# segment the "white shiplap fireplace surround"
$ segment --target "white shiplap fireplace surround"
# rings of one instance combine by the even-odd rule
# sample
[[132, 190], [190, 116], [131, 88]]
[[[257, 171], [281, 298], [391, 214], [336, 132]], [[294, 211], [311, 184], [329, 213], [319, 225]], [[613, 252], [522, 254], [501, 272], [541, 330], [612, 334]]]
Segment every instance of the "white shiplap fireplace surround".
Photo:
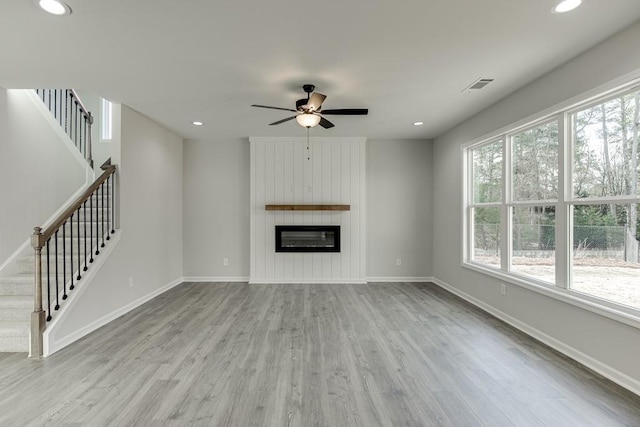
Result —
[[[366, 228], [365, 138], [310, 138], [309, 151], [307, 151], [307, 137], [250, 137], [250, 211], [250, 283], [366, 283]], [[341, 225], [341, 253], [275, 253], [275, 225]], [[265, 211], [267, 204], [339, 204], [350, 205], [350, 211]]]

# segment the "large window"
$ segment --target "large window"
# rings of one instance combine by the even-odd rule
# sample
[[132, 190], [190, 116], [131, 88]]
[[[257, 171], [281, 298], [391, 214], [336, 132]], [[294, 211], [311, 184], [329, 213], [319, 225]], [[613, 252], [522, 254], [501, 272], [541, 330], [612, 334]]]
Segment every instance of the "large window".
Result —
[[501, 277], [512, 278], [514, 282], [554, 288], [594, 302], [600, 301], [605, 306], [621, 305], [633, 310], [640, 310], [640, 224], [638, 220], [638, 207], [640, 203], [640, 88], [636, 87], [548, 117], [470, 146], [465, 151], [467, 172], [465, 264], [489, 271], [496, 271]]

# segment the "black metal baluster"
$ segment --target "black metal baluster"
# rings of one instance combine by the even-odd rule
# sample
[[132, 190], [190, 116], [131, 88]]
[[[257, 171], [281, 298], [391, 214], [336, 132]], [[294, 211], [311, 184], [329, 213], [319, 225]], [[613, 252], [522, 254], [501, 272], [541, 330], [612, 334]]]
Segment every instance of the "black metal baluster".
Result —
[[50, 277], [51, 270], [50, 265], [50, 256], [49, 245], [50, 239], [46, 241], [47, 259], [47, 316], [46, 320], [49, 321], [51, 320], [51, 298]]
[[115, 229], [114, 231], [115, 225], [115, 173], [112, 172], [111, 177], [110, 175], [111, 181], [111, 193], [112, 197], [111, 202], [111, 211], [112, 215], [111, 216], [112, 220], [111, 225], [111, 234], [115, 233]]
[[53, 89], [54, 95], [53, 110], [51, 110], [53, 113], [55, 119], [58, 120], [58, 118], [56, 114], [57, 106], [57, 90]]
[[109, 214], [110, 216], [109, 204], [110, 200], [109, 195], [109, 185], [111, 177], [111, 175], [107, 178], [106, 185], [107, 192], [106, 203], [107, 227], [107, 235], [106, 240], [110, 240], [110, 232], [109, 234], [110, 226], [110, 219]]
[[62, 241], [63, 251], [62, 255], [63, 263], [63, 273], [62, 277], [63, 291], [63, 295], [62, 299], [65, 300], [67, 299], [66, 284], [66, 221], [62, 226]]
[[65, 128], [65, 133], [69, 134], [68, 123], [68, 90], [65, 90], [65, 98], [64, 96], [65, 102], [64, 116]]
[[78, 261], [78, 274], [76, 278], [77, 281], [81, 280], [81, 254], [80, 233], [80, 211], [81, 207], [79, 207], [77, 211], [77, 243], [78, 249], [77, 247]]
[[90, 234], [89, 244], [90, 256], [89, 262], [93, 264], [93, 248], [92, 250], [93, 244], [93, 224], [92, 226], [93, 220], [93, 201], [91, 196], [89, 199], [90, 207], [89, 205], [90, 215], [90, 220], [89, 224]]
[[73, 244], [74, 246], [73, 237], [73, 218], [74, 214], [72, 213], [69, 221], [70, 227], [70, 278], [71, 280], [69, 289], [72, 290], [74, 289], [74, 278], [73, 257]]
[[[83, 144], [84, 139], [83, 138], [83, 127], [82, 118], [80, 118], [80, 125], [79, 130], [80, 128], [79, 139], [79, 144], [78, 148], [81, 152], [86, 158], [86, 145], [85, 147]], [[83, 146], [84, 146], [84, 150], [83, 152], [83, 150]]]
[[100, 199], [99, 197], [101, 208], [101, 232], [102, 242], [101, 247], [105, 247], [104, 226], [105, 217], [104, 204], [104, 181], [100, 186], [101, 194]]
[[48, 94], [48, 107], [51, 112], [51, 90], [49, 90], [51, 89], [47, 90]]
[[87, 250], [87, 222], [86, 207], [87, 201], [85, 200], [83, 204], [83, 210], [84, 216], [83, 214], [84, 230], [83, 238], [84, 244], [84, 264], [83, 271], [87, 271], [88, 267], [87, 258], [88, 251]]
[[55, 234], [55, 261], [54, 259], [55, 265], [55, 278], [56, 300], [56, 304], [54, 308], [56, 310], [60, 309], [59, 308], [59, 292], [58, 265], [58, 231], [56, 231]]
[[95, 255], [99, 255], [99, 244], [100, 238], [99, 233], [99, 229], [101, 213], [100, 204], [98, 199], [99, 193], [99, 188], [97, 188], [93, 194], [95, 196], [96, 200], [96, 223], [95, 227], [96, 227], [95, 231], [96, 237], [96, 250]]

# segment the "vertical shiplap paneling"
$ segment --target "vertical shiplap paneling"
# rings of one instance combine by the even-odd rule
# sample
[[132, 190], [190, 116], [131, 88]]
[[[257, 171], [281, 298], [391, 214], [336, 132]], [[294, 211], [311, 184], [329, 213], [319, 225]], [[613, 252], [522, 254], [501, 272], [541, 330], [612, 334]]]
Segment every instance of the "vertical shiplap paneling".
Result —
[[[322, 282], [365, 281], [365, 206], [365, 163], [364, 138], [312, 138], [309, 153], [306, 146], [306, 138], [251, 138], [251, 204], [251, 282]], [[342, 238], [342, 253], [275, 254], [274, 228], [276, 224], [335, 224], [341, 226]], [[264, 204], [351, 204], [351, 212], [265, 212]]]
[[[265, 198], [268, 204], [276, 198], [274, 183], [275, 179], [275, 154], [278, 143], [277, 141], [265, 144]], [[275, 278], [274, 272], [275, 256], [275, 238], [274, 233], [265, 233], [265, 278], [270, 279]], [[270, 213], [266, 213], [265, 230], [273, 230], [275, 225], [275, 216]]]
[[256, 252], [255, 250], [256, 259], [254, 260], [255, 268], [255, 277], [265, 277], [265, 252], [266, 245], [265, 241], [266, 217], [266, 211], [264, 209], [259, 209], [260, 206], [264, 207], [266, 190], [264, 177], [265, 175], [265, 143], [262, 141], [254, 143], [253, 147], [255, 151], [255, 178], [252, 183], [255, 187], [255, 193], [254, 205], [251, 211], [251, 215], [255, 215], [255, 220], [256, 228], [254, 236]]
[[[285, 141], [278, 141], [273, 144], [274, 148], [274, 163], [273, 171], [274, 175], [273, 186], [273, 203], [284, 203], [285, 197], [285, 185], [284, 181], [285, 167], [285, 159], [284, 155]], [[284, 278], [284, 257], [279, 254], [276, 257], [274, 252], [274, 264], [273, 277]], [[274, 228], [276, 224], [284, 224], [283, 212], [271, 212], [275, 215], [270, 215], [274, 220]], [[271, 233], [273, 237], [275, 247], [275, 236]]]
[[366, 141], [362, 140], [358, 142], [360, 155], [359, 156], [360, 161], [359, 174], [359, 196], [360, 200], [359, 229], [358, 235], [360, 240], [359, 265], [359, 277], [366, 277], [366, 261], [367, 257], [366, 250], [367, 229], [366, 222], [367, 218], [366, 205], [367, 207], [366, 198]]
[[[284, 145], [284, 152], [283, 154], [285, 167], [284, 182], [284, 186], [286, 191], [285, 204], [295, 204], [295, 171], [296, 163], [294, 160], [294, 152], [296, 144], [292, 141], [286, 141]], [[296, 254], [285, 253], [282, 257], [284, 260], [284, 280], [295, 279], [294, 256]], [[295, 223], [294, 213], [289, 212], [282, 212], [280, 224]]]
[[[343, 176], [341, 165], [341, 147], [342, 143], [337, 140], [333, 139], [330, 141], [331, 151], [331, 174], [332, 178], [331, 195], [334, 197], [338, 204], [350, 204], [343, 197], [341, 191], [341, 183]], [[343, 274], [341, 262], [342, 254], [332, 254], [332, 268], [331, 267], [332, 277], [347, 277]], [[332, 214], [332, 225], [341, 225], [343, 217], [350, 215], [350, 212], [340, 212]]]

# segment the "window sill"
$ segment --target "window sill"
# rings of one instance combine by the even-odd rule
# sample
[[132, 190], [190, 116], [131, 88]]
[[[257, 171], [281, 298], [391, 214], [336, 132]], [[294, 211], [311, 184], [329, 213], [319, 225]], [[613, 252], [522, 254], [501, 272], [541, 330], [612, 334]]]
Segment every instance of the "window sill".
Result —
[[640, 311], [625, 307], [615, 305], [615, 304], [566, 289], [559, 288], [553, 285], [545, 285], [531, 281], [519, 276], [466, 261], [463, 261], [461, 265], [466, 268], [511, 284], [546, 296], [616, 321], [640, 329]]

